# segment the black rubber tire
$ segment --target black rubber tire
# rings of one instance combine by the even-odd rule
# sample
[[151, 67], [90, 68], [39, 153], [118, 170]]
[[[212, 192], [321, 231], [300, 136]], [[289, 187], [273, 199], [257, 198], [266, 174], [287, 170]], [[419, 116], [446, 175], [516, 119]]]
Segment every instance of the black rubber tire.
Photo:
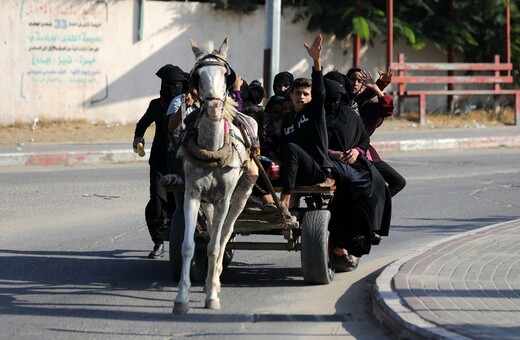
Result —
[[305, 281], [311, 284], [328, 284], [333, 280], [335, 271], [330, 257], [329, 240], [329, 235], [328, 228], [331, 215], [328, 210], [314, 210], [306, 213], [303, 217], [301, 225], [301, 259], [303, 275]]
[[195, 237], [195, 250], [194, 255], [192, 259], [190, 271], [190, 280], [193, 282], [204, 282], [206, 278], [208, 270], [207, 244], [207, 241], [202, 237]]
[[179, 282], [181, 274], [182, 268], [182, 246], [184, 234], [184, 214], [182, 209], [176, 209], [172, 217], [171, 222], [170, 228], [169, 247], [169, 260], [172, 274], [174, 282]]
[[[224, 269], [228, 268], [232, 261], [234, 254], [235, 251], [231, 249], [226, 249], [225, 252], [223, 259], [223, 269], [226, 270]], [[233, 237], [227, 242], [230, 243], [234, 242], [234, 237]]]

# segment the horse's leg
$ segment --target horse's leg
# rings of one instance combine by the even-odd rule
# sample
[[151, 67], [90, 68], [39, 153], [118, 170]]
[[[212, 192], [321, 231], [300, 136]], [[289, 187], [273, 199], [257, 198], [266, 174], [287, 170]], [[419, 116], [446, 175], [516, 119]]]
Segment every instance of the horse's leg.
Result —
[[211, 229], [212, 223], [214, 216], [214, 205], [210, 203], [205, 203], [201, 204], [203, 211], [207, 221], [206, 224], [208, 234], [211, 235]]
[[191, 286], [190, 275], [190, 268], [195, 249], [194, 236], [195, 228], [197, 220], [198, 212], [200, 205], [200, 198], [192, 196], [186, 190], [184, 201], [184, 208], [185, 222], [184, 235], [182, 247], [183, 264], [182, 267], [181, 276], [178, 287], [178, 293], [175, 300], [173, 312], [175, 314], [186, 314], [189, 308], [189, 290]]
[[214, 205], [214, 210], [211, 234], [210, 235], [210, 239], [207, 250], [208, 260], [208, 274], [206, 280], [206, 298], [205, 307], [211, 309], [220, 309], [220, 301], [218, 297], [218, 293], [220, 290], [220, 283], [218, 270], [219, 262], [218, 264], [219, 254], [224, 249], [220, 249], [221, 245], [220, 242], [223, 223], [229, 209], [229, 200], [224, 199]]
[[219, 287], [220, 285], [220, 278], [223, 268], [223, 259], [226, 246], [233, 232], [235, 222], [243, 210], [252, 191], [253, 185], [257, 178], [258, 174], [253, 168], [251, 172], [246, 172], [242, 174], [233, 193], [230, 204], [229, 210], [222, 228], [220, 243], [220, 249], [219, 258], [217, 259], [218, 269], [217, 276]]
[[[206, 230], [209, 236], [211, 237], [212, 224], [214, 217], [214, 205], [210, 203], [201, 203], [201, 205], [204, 215], [206, 219]], [[203, 290], [204, 293], [207, 293], [207, 289], [206, 285], [204, 285]], [[220, 290], [218, 290], [218, 293], [220, 293]]]

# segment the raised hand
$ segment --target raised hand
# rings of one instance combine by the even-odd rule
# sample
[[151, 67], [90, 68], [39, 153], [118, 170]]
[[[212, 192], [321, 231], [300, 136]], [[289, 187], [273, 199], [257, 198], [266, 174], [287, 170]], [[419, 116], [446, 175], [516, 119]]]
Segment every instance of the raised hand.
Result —
[[376, 86], [375, 81], [372, 76], [370, 72], [364, 70], [360, 72], [361, 80], [362, 83], [365, 87], [372, 88]]
[[319, 60], [321, 59], [322, 43], [323, 38], [321, 34], [318, 34], [315, 38], [311, 46], [310, 46], [306, 43], [304, 43], [304, 47], [305, 47], [308, 53], [314, 61]]
[[390, 67], [389, 66], [386, 72], [386, 73], [381, 70], [379, 70], [377, 71], [379, 75], [379, 79], [383, 82], [387, 84], [391, 83], [392, 77], [394, 74]]

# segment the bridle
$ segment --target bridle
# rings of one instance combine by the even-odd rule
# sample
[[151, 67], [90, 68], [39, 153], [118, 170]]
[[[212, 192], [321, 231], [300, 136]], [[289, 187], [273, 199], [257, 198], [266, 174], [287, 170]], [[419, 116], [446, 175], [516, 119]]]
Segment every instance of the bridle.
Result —
[[204, 98], [201, 101], [201, 108], [200, 112], [207, 115], [208, 101], [218, 100], [222, 102], [222, 108], [224, 108], [226, 104], [227, 96], [227, 88], [233, 85], [235, 79], [230, 79], [234, 77], [234, 72], [231, 68], [226, 60], [219, 56], [215, 54], [207, 54], [198, 60], [194, 66], [190, 74], [193, 83], [198, 90], [199, 86], [199, 79], [198, 70], [204, 67], [209, 66], [217, 66], [224, 67], [226, 71], [225, 73], [226, 81], [226, 89], [222, 95], [222, 98], [214, 97], [213, 96]]

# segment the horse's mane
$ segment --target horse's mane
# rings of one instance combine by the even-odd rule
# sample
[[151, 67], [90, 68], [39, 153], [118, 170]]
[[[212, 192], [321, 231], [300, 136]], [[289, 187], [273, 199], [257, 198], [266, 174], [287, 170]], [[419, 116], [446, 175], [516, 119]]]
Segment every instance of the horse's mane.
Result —
[[213, 40], [201, 43], [199, 47], [198, 45], [199, 51], [195, 56], [197, 61], [210, 54], [213, 55], [217, 56], [225, 60], [227, 56], [228, 55], [225, 55], [219, 54], [219, 51], [215, 49]]
[[229, 122], [233, 122], [233, 120], [235, 116], [239, 111], [237, 109], [238, 104], [237, 103], [234, 99], [229, 96], [228, 96], [225, 103], [224, 110], [224, 118]]

